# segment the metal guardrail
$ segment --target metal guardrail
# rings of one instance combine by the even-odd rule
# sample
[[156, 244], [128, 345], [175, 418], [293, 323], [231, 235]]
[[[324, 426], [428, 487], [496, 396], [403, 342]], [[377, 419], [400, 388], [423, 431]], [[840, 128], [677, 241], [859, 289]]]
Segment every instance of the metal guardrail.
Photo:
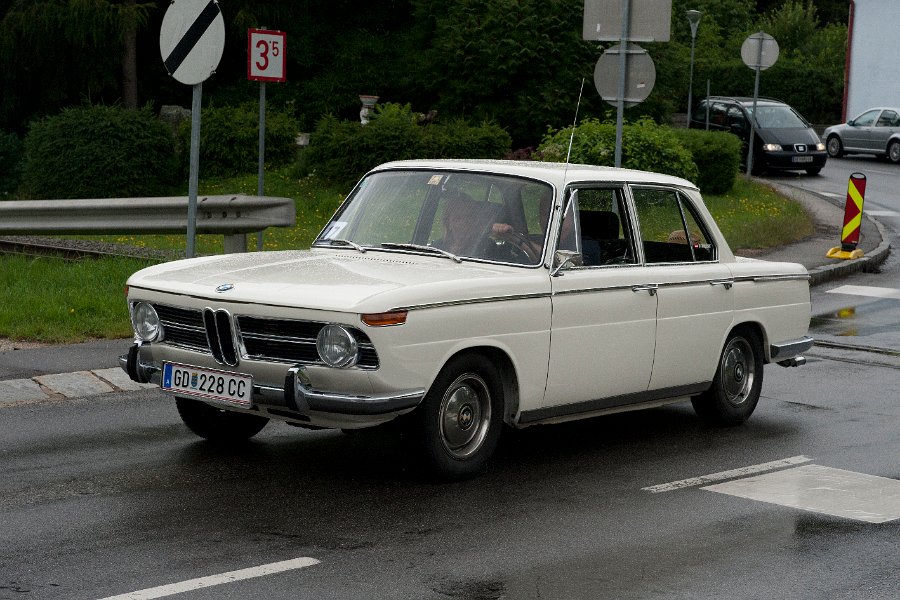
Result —
[[[20, 200], [0, 202], [0, 235], [187, 233], [188, 201], [186, 197], [121, 198], [62, 200]], [[289, 198], [237, 195], [198, 196], [196, 228], [197, 233], [220, 233], [224, 235], [225, 253], [246, 252], [246, 233], [262, 231], [270, 226], [287, 227], [296, 224], [296, 210], [294, 201]]]

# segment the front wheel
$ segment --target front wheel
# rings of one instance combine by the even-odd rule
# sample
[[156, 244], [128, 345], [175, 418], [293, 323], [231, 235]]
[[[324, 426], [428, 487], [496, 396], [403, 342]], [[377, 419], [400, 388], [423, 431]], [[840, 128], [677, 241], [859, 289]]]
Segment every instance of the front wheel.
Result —
[[410, 425], [415, 428], [414, 436], [427, 464], [436, 475], [446, 479], [456, 480], [471, 477], [482, 471], [497, 446], [503, 422], [503, 392], [498, 371], [486, 358], [474, 354], [456, 357], [448, 363], [438, 376], [416, 412]]
[[731, 332], [726, 342], [721, 355], [712, 385], [709, 390], [691, 399], [696, 413], [703, 419], [716, 425], [731, 426], [741, 424], [751, 416], [759, 400], [763, 377], [763, 356], [762, 345], [757, 334], [749, 330]]
[[176, 407], [181, 418], [187, 427], [197, 435], [213, 442], [239, 442], [247, 440], [261, 431], [268, 422], [267, 418], [249, 414], [223, 410], [200, 401], [181, 398], [176, 398]]
[[826, 146], [827, 151], [829, 156], [833, 158], [840, 158], [843, 154], [843, 147], [840, 138], [835, 135], [832, 135], [827, 139]]
[[890, 161], [895, 164], [900, 164], [900, 141], [896, 140], [892, 140], [888, 147], [887, 154]]

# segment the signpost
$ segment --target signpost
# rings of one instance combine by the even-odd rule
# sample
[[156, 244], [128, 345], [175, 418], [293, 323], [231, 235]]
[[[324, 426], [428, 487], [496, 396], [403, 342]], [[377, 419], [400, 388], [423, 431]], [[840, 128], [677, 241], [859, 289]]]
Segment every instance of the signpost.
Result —
[[751, 130], [746, 169], [747, 175], [751, 174], [752, 170], [755, 139], [757, 102], [758, 98], [760, 72], [772, 66], [777, 60], [779, 53], [779, 47], [775, 39], [770, 34], [760, 31], [747, 37], [742, 45], [741, 52], [742, 59], [745, 64], [755, 71], [755, 80], [753, 102], [753, 109], [751, 121]]
[[[265, 120], [266, 90], [266, 82], [284, 82], [286, 78], [285, 56], [286, 42], [286, 32], [250, 28], [248, 32], [248, 80], [260, 82], [259, 108], [258, 177], [257, 196], [264, 197]], [[263, 231], [257, 233], [257, 251], [261, 251], [263, 247]]]
[[179, 82], [193, 87], [188, 214], [186, 257], [193, 257], [195, 248], [199, 157], [199, 148], [202, 90], [202, 84], [216, 69], [223, 53], [225, 34], [224, 21], [217, 0], [173, 0], [163, 18], [159, 40], [161, 56], [168, 73]]
[[[624, 108], [641, 102], [648, 96], [655, 82], [655, 65], [644, 49], [630, 42], [637, 41], [655, 42], [670, 40], [671, 0], [584, 0], [583, 39], [590, 41], [618, 41], [619, 45], [609, 49], [603, 54], [595, 67], [595, 84], [602, 98], [608, 102], [617, 105], [615, 166], [620, 168], [622, 156], [622, 135], [624, 119]], [[615, 93], [610, 90], [609, 82], [616, 80]]]

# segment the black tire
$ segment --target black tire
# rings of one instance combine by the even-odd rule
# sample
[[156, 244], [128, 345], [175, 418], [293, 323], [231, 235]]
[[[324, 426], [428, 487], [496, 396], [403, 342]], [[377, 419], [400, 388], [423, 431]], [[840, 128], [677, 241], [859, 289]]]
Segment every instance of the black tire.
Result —
[[428, 470], [441, 479], [458, 480], [475, 476], [482, 471], [496, 449], [503, 424], [503, 389], [497, 368], [482, 355], [468, 354], [453, 358], [439, 374], [409, 423], [413, 433], [412, 437]]
[[813, 176], [817, 175], [821, 172], [822, 168], [820, 167], [815, 167], [813, 168], [807, 168], [806, 171], [807, 174]]
[[889, 144], [887, 148], [887, 157], [892, 163], [896, 164], [900, 164], [900, 141], [896, 140], [892, 140]]
[[245, 441], [258, 433], [265, 427], [270, 419], [264, 417], [220, 409], [200, 401], [180, 398], [176, 398], [176, 406], [181, 419], [192, 432], [201, 437], [213, 442], [238, 442]]
[[761, 341], [755, 332], [746, 329], [733, 331], [729, 336], [722, 351], [712, 385], [709, 390], [691, 399], [696, 413], [705, 421], [719, 426], [734, 426], [745, 422], [752, 414], [758, 402], [762, 385], [764, 360]]
[[826, 148], [829, 156], [833, 158], [841, 158], [843, 155], [843, 149], [842, 142], [838, 136], [834, 135], [829, 136], [826, 142]]

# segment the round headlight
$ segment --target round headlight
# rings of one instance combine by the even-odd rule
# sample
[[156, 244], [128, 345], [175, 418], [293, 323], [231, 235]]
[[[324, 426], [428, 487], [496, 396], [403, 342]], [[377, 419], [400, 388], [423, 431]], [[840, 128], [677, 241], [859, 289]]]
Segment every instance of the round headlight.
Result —
[[153, 306], [145, 302], [139, 302], [134, 305], [132, 319], [134, 331], [140, 340], [148, 342], [152, 342], [162, 339], [163, 330], [158, 316]]
[[330, 324], [323, 327], [317, 335], [316, 345], [318, 353], [323, 362], [332, 367], [348, 367], [356, 364], [358, 357], [358, 345], [353, 335], [345, 328], [336, 324]]

